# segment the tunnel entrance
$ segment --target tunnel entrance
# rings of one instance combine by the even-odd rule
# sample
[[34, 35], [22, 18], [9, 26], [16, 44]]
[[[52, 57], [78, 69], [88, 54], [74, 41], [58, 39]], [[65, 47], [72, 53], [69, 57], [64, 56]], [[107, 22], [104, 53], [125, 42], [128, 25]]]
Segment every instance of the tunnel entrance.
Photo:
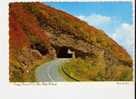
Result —
[[74, 52], [73, 52], [68, 48], [66, 47], [62, 47], [58, 49], [60, 50], [57, 51], [57, 57], [60, 58], [72, 58], [74, 56]]
[[48, 50], [44, 44], [40, 43], [36, 43], [30, 46], [32, 47], [30, 48], [38, 50], [42, 55], [46, 55], [48, 52]]

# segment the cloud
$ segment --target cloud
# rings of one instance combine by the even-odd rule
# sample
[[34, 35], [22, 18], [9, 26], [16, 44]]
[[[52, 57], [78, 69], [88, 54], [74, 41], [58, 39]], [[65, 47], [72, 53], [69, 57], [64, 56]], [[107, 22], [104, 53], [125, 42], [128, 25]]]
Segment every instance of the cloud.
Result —
[[84, 15], [76, 16], [82, 20], [86, 21], [88, 24], [96, 27], [105, 31], [107, 34], [108, 35], [112, 38], [117, 42], [118, 42], [118, 44], [124, 47], [131, 56], [135, 55], [134, 54], [134, 31], [133, 33], [134, 28], [132, 24], [127, 24], [129, 23], [124, 22], [118, 18], [116, 17], [105, 16], [98, 14], [92, 14], [88, 16], [82, 16]]
[[101, 28], [101, 26], [105, 25], [103, 24], [108, 24], [112, 22], [111, 17], [101, 15], [97, 14], [93, 14], [88, 16], [82, 16], [84, 15], [76, 16], [82, 20], [86, 21], [89, 25], [92, 25], [98, 27], [96, 28]]
[[113, 39], [114, 39], [128, 51], [131, 56], [133, 56], [134, 50], [134, 30], [133, 32], [134, 28], [132, 24], [124, 23], [123, 23], [121, 24], [116, 28], [115, 33], [113, 33], [113, 37], [112, 35]]

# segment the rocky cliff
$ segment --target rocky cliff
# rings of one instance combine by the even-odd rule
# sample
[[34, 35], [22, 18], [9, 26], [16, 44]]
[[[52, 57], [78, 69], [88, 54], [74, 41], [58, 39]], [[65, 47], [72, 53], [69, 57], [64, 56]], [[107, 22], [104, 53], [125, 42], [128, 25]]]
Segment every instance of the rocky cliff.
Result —
[[101, 55], [105, 61], [107, 68], [113, 66], [118, 66], [120, 65], [125, 67], [126, 66], [130, 68], [132, 68], [132, 60], [128, 53], [118, 44], [104, 33], [105, 32], [94, 27], [89, 25], [85, 22], [67, 13], [57, 9], [50, 7], [45, 4], [39, 3], [10, 3], [9, 6], [9, 37], [10, 35], [9, 42], [10, 46], [9, 47], [10, 53], [9, 51], [10, 69], [10, 81], [34, 81], [33, 72], [36, 67], [40, 64], [48, 60], [50, 60], [56, 58], [59, 53], [60, 55], [63, 48], [69, 49], [75, 53], [75, 57], [79, 57], [83, 59], [85, 59], [96, 62], [102, 60], [96, 57], [99, 55]]

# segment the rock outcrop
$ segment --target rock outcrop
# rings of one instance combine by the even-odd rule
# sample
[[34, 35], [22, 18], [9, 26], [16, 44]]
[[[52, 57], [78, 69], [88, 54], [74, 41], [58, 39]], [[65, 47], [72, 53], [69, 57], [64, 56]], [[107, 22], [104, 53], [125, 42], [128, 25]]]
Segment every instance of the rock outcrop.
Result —
[[50, 7], [45, 4], [39, 3], [10, 3], [9, 8], [9, 33], [10, 37], [9, 41], [10, 47], [9, 46], [10, 52], [10, 80], [13, 81], [29, 81], [33, 77], [29, 77], [32, 73], [32, 71], [38, 66], [36, 65], [46, 60], [48, 60], [56, 58], [58, 53], [62, 47], [65, 47], [75, 52], [75, 56], [90, 60], [91, 61], [96, 61], [94, 62], [101, 61], [102, 60], [97, 59], [97, 57], [100, 53], [104, 53], [101, 55], [103, 56], [106, 63], [107, 67], [118, 65], [127, 66], [131, 68], [132, 68], [132, 60], [129, 54], [118, 44], [104, 33], [105, 32], [94, 27], [89, 25], [85, 22], [67, 13], [57, 9]]

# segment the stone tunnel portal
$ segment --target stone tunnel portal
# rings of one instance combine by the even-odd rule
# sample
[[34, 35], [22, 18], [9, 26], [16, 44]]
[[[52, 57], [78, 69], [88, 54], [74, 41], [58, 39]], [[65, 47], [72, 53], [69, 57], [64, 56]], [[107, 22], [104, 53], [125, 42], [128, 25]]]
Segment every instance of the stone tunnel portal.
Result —
[[60, 58], [73, 58], [74, 56], [74, 52], [72, 52], [69, 48], [65, 47], [60, 47], [58, 51], [57, 52], [57, 57]]

